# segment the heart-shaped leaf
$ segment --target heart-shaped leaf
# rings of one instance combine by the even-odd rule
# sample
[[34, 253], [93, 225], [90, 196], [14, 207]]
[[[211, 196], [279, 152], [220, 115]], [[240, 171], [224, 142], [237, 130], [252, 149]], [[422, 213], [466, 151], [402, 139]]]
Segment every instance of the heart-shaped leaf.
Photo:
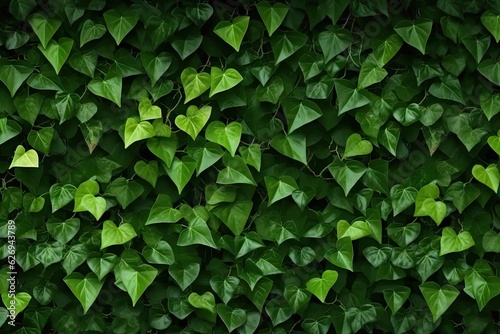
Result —
[[210, 74], [206, 73], [199, 73], [193, 68], [188, 67], [183, 70], [181, 74], [181, 81], [184, 89], [185, 95], [185, 99], [184, 104], [199, 96], [209, 89], [211, 84], [211, 78]]
[[243, 39], [245, 35], [249, 24], [250, 18], [249, 16], [237, 16], [232, 22], [226, 21], [222, 21], [218, 23], [215, 27], [213, 31], [221, 38], [238, 52]]
[[419, 50], [423, 54], [425, 54], [426, 45], [432, 29], [432, 20], [426, 19], [418, 19], [414, 21], [403, 20], [398, 23], [394, 28], [394, 29], [403, 39], [406, 43], [414, 47]]
[[147, 163], [144, 161], [140, 160], [139, 159], [134, 166], [134, 170], [137, 175], [148, 182], [149, 183], [155, 188], [157, 180], [158, 176], [158, 162], [154, 160]]
[[76, 187], [70, 184], [62, 185], [58, 183], [52, 185], [49, 191], [50, 198], [52, 206], [52, 213], [53, 213], [68, 204], [73, 200], [76, 191]]
[[481, 22], [492, 35], [497, 43], [500, 41], [500, 15], [496, 14], [491, 11], [488, 10], [483, 13], [481, 17]]
[[116, 197], [118, 201], [124, 209], [135, 200], [144, 192], [144, 188], [140, 183], [127, 179], [123, 177], [119, 177], [109, 184], [106, 190], [106, 192]]
[[126, 148], [135, 142], [153, 137], [156, 135], [155, 129], [151, 123], [146, 121], [137, 122], [136, 119], [131, 117], [127, 119], [125, 126], [124, 135], [124, 147]]
[[384, 299], [390, 308], [393, 315], [397, 313], [397, 312], [404, 304], [410, 295], [411, 289], [405, 286], [401, 286], [393, 289], [387, 289], [383, 290]]
[[344, 159], [355, 156], [364, 155], [370, 154], [373, 149], [372, 143], [367, 140], [363, 140], [360, 134], [354, 133], [347, 139], [346, 146], [343, 156]]
[[63, 279], [67, 285], [80, 302], [83, 308], [85, 315], [89, 309], [97, 298], [104, 284], [104, 280], [99, 280], [94, 273], [90, 273], [85, 276], [79, 273], [71, 273]]
[[338, 272], [333, 270], [325, 270], [323, 273], [321, 278], [313, 278], [309, 280], [306, 284], [307, 290], [313, 294], [323, 303], [324, 303], [327, 295], [330, 290], [338, 279]]
[[99, 281], [103, 281], [103, 278], [112, 271], [117, 264], [118, 264], [119, 258], [116, 254], [108, 253], [102, 254], [98, 252], [93, 252], [89, 254], [87, 259], [87, 263], [89, 267], [96, 275]]
[[[81, 199], [80, 207], [83, 209], [80, 211], [86, 211], [90, 212], [95, 218], [97, 220], [99, 220], [102, 216], [106, 210], [107, 208], [106, 200], [102, 197], [94, 197], [96, 196], [89, 194], [85, 194]], [[81, 210], [79, 210], [78, 211], [74, 211], [77, 212]]]
[[9, 168], [10, 169], [14, 167], [31, 168], [39, 168], [39, 160], [37, 152], [35, 150], [31, 149], [27, 151], [25, 149], [22, 145], [18, 145], [14, 153], [14, 156]]
[[32, 297], [28, 293], [24, 292], [20, 292], [14, 295], [13, 293], [6, 291], [2, 293], [2, 300], [4, 304], [7, 308], [11, 309], [11, 305], [14, 305], [12, 312], [14, 317], [16, 316], [24, 310], [28, 305]]
[[435, 222], [438, 226], [442, 222], [445, 217], [447, 212], [445, 203], [440, 201], [435, 201], [439, 196], [439, 187], [435, 184], [428, 184], [419, 190], [415, 200], [415, 207], [414, 216], [417, 217], [426, 216], [430, 216]]
[[209, 311], [210, 313], [214, 313], [216, 312], [215, 307], [215, 299], [214, 295], [210, 292], [205, 292], [201, 295], [195, 292], [193, 292], [188, 296], [188, 300], [190, 304], [194, 307], [198, 309], [203, 309]]
[[196, 216], [183, 231], [179, 234], [179, 238], [177, 244], [179, 246], [187, 246], [196, 244], [203, 245], [213, 248], [217, 248], [209, 228], [206, 222], [200, 217]]
[[132, 301], [132, 305], [135, 306], [137, 302], [148, 287], [152, 284], [158, 273], [158, 270], [152, 266], [146, 264], [142, 264], [136, 267], [129, 266], [128, 263], [120, 266], [115, 269], [115, 273], [117, 277], [122, 283], [129, 295]]
[[176, 124], [178, 128], [190, 135], [194, 141], [198, 135], [208, 121], [210, 117], [212, 108], [209, 106], [204, 106], [200, 109], [195, 106], [189, 106], [186, 112], [186, 116], [182, 115], [178, 115], [175, 120], [175, 124]]
[[238, 308], [230, 308], [229, 306], [222, 304], [217, 304], [217, 313], [224, 323], [229, 333], [233, 332], [237, 328], [241, 327], [247, 320], [247, 314], [244, 309]]
[[104, 79], [97, 77], [93, 78], [89, 83], [87, 87], [94, 94], [98, 96], [109, 100], [115, 103], [119, 107], [121, 107], [122, 80], [122, 76], [117, 73], [111, 72], [106, 75]]
[[125, 223], [121, 224], [117, 227], [112, 220], [107, 220], [103, 223], [103, 227], [101, 237], [101, 245], [100, 250], [110, 246], [115, 245], [120, 245], [125, 243], [131, 240], [137, 236], [137, 235], [133, 227], [129, 223]]
[[328, 166], [328, 169], [334, 178], [344, 191], [346, 197], [357, 182], [358, 182], [365, 173], [367, 169], [361, 162], [352, 160], [350, 161], [344, 162], [336, 158], [333, 163]]
[[292, 177], [288, 176], [284, 176], [279, 179], [267, 175], [264, 179], [268, 195], [268, 207], [274, 203], [282, 199], [291, 195], [294, 191], [298, 189], [298, 186], [296, 182]]
[[227, 149], [230, 153], [233, 158], [239, 145], [242, 132], [242, 127], [240, 123], [236, 122], [232, 122], [225, 126], [221, 121], [210, 122], [205, 132], [205, 138], [209, 141], [216, 143], [222, 146]]
[[141, 62], [147, 73], [151, 81], [151, 85], [154, 86], [158, 81], [165, 73], [169, 68], [172, 62], [172, 56], [166, 52], [162, 52], [157, 55], [151, 52], [141, 52], [140, 56]]
[[487, 141], [489, 146], [500, 156], [500, 130], [496, 136], [490, 136]]
[[215, 66], [211, 68], [210, 78], [211, 78], [210, 88], [210, 92], [209, 97], [211, 97], [216, 94], [230, 89], [234, 87], [244, 79], [237, 70], [230, 68], [224, 71], [219, 68]]
[[443, 313], [448, 309], [458, 296], [460, 294], [458, 290], [454, 287], [450, 285], [439, 286], [436, 282], [428, 282], [427, 283], [421, 284], [419, 288], [433, 316], [434, 323], [436, 322]]
[[281, 99], [281, 103], [288, 125], [288, 133], [290, 133], [306, 124], [311, 122], [319, 118], [323, 115], [322, 111], [316, 103], [307, 100], [303, 101], [293, 98], [288, 97]]
[[162, 118], [162, 113], [161, 108], [157, 106], [153, 106], [151, 101], [148, 99], [143, 99], [139, 104], [139, 112], [141, 121], [150, 120], [152, 120]]
[[[328, 261], [337, 266], [348, 270], [353, 271], [353, 264], [354, 252], [351, 238], [349, 236], [345, 236], [338, 239], [336, 243], [336, 248], [331, 249], [326, 252], [325, 257]], [[345, 231], [343, 235], [346, 235]], [[351, 234], [347, 233], [349, 235]]]
[[35, 13], [29, 17], [28, 22], [32, 26], [33, 30], [39, 39], [41, 43], [43, 48], [45, 48], [57, 30], [58, 30], [62, 23], [60, 20], [55, 17], [46, 18], [45, 16], [39, 13]]
[[97, 24], [93, 21], [89, 19], [84, 22], [80, 31], [80, 48], [87, 43], [91, 41], [99, 39], [104, 36], [107, 30], [105, 26], [101, 24]]
[[451, 253], [457, 252], [461, 252], [475, 245], [474, 241], [471, 235], [468, 231], [463, 231], [458, 234], [450, 227], [446, 227], [442, 230], [442, 234], [440, 244], [440, 256]]
[[195, 170], [197, 165], [195, 160], [188, 156], [185, 156], [181, 159], [175, 158], [172, 162], [171, 166], [166, 168], [166, 171], [171, 180], [173, 181], [177, 188], [179, 194], [180, 194], [191, 178]]
[[62, 37], [58, 41], [50, 40], [45, 47], [43, 45], [39, 45], [38, 48], [53, 67], [57, 75], [64, 64], [67, 60], [71, 52], [74, 43], [73, 39]]
[[26, 61], [10, 61], [6, 59], [0, 59], [0, 81], [2, 81], [9, 90], [11, 97], [13, 97], [24, 81], [30, 76], [34, 69], [33, 65]]
[[139, 20], [139, 17], [135, 11], [129, 11], [121, 13], [114, 9], [110, 9], [103, 14], [103, 18], [110, 33], [113, 37], [118, 46], [128, 33], [135, 27]]
[[306, 140], [305, 136], [301, 134], [294, 133], [294, 134], [285, 135], [281, 134], [276, 135], [271, 141], [270, 145], [276, 150], [280, 153], [286, 156], [303, 163], [305, 165], [307, 165]]
[[257, 10], [264, 24], [270, 37], [277, 30], [282, 23], [286, 16], [290, 8], [286, 5], [281, 3], [276, 3], [272, 4], [267, 1], [262, 1], [257, 4]]
[[474, 165], [472, 172], [474, 178], [491, 189], [496, 193], [497, 193], [500, 183], [500, 173], [496, 165], [492, 164], [486, 167], [486, 168], [480, 165]]
[[307, 36], [299, 32], [295, 31], [289, 31], [284, 33], [276, 35], [271, 38], [271, 46], [274, 56], [275, 61], [275, 65], [280, 63], [295, 53], [304, 46], [307, 41]]

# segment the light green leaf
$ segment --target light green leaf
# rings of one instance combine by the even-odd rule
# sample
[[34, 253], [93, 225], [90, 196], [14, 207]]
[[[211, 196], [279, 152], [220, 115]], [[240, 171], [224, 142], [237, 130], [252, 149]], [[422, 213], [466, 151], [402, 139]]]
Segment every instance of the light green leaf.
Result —
[[152, 284], [159, 271], [152, 266], [146, 264], [142, 264], [136, 267], [135, 268], [127, 264], [123, 264], [115, 269], [115, 273], [117, 277], [117, 280], [120, 280], [128, 293], [132, 301], [132, 305], [135, 306], [137, 302], [148, 287]]
[[321, 278], [313, 278], [309, 280], [306, 284], [307, 290], [313, 294], [323, 303], [324, 303], [328, 293], [338, 279], [338, 272], [333, 270], [325, 270], [323, 273]]
[[215, 66], [211, 68], [210, 79], [211, 77], [210, 91], [209, 98], [216, 94], [230, 89], [234, 87], [244, 79], [237, 70], [230, 68], [223, 71], [219, 68]]
[[124, 147], [126, 148], [135, 142], [153, 137], [156, 135], [153, 125], [149, 122], [145, 121], [137, 122], [135, 118], [129, 117], [126, 122], [124, 133]]
[[463, 231], [458, 234], [450, 227], [446, 227], [442, 230], [442, 234], [440, 242], [440, 256], [451, 253], [457, 252], [461, 252], [475, 245], [474, 241], [471, 235], [468, 231]]
[[14, 314], [12, 315], [16, 316], [24, 310], [28, 305], [32, 297], [27, 293], [25, 292], [20, 292], [16, 294], [12, 297], [10, 292], [3, 292], [1, 296], [2, 296], [2, 300], [6, 308], [8, 308], [12, 306], [10, 305], [14, 305]]
[[31, 168], [39, 168], [39, 160], [37, 152], [35, 150], [31, 149], [27, 151], [25, 149], [22, 145], [18, 145], [15, 151], [14, 156], [9, 168], [10, 169], [14, 167]]
[[344, 159], [356, 156], [370, 154], [373, 149], [372, 143], [367, 140], [363, 140], [360, 134], [354, 133], [348, 137], [345, 150], [343, 156]]
[[440, 201], [435, 201], [439, 196], [439, 187], [435, 184], [428, 184], [419, 190], [415, 200], [415, 207], [414, 216], [417, 217], [426, 216], [430, 216], [434, 221], [439, 226], [445, 217], [447, 212], [445, 203]]
[[337, 266], [341, 268], [353, 271], [353, 264], [354, 252], [351, 238], [348, 236], [343, 236], [337, 240], [336, 244], [336, 248], [332, 248], [326, 252], [325, 257], [328, 261]]
[[215, 26], [213, 31], [221, 38], [238, 52], [243, 39], [246, 33], [249, 24], [250, 18], [249, 16], [237, 16], [232, 22], [226, 21], [221, 21]]
[[340, 220], [337, 225], [337, 235], [339, 239], [346, 237], [350, 237], [352, 241], [360, 239], [364, 237], [372, 235], [372, 231], [369, 224], [365, 221], [356, 221], [351, 224], [344, 220]]
[[379, 65], [374, 55], [370, 55], [363, 63], [360, 70], [358, 81], [358, 89], [362, 89], [377, 83], [381, 82], [389, 73]]
[[209, 141], [216, 143], [222, 146], [227, 149], [230, 153], [233, 158], [239, 145], [242, 132], [242, 127], [240, 123], [236, 122], [232, 122], [225, 126], [223, 122], [218, 121], [214, 121], [209, 124], [205, 132], [205, 138]]
[[129, 223], [125, 223], [121, 224], [117, 227], [112, 220], [107, 220], [103, 222], [103, 227], [101, 237], [101, 245], [100, 250], [110, 246], [115, 245], [120, 245], [125, 243], [131, 240], [137, 236], [137, 235], [133, 227]]
[[184, 105], [188, 102], [201, 95], [210, 88], [211, 82], [211, 78], [210, 74], [202, 72], [203, 73], [198, 73], [194, 68], [188, 67], [183, 70], [181, 74], [181, 80], [184, 90], [185, 94], [185, 98]]
[[162, 112], [161, 108], [157, 106], [153, 106], [151, 100], [147, 99], [143, 99], [139, 104], [139, 108], [138, 106], [141, 121], [149, 120], [153, 120], [162, 118]]
[[491, 189], [497, 194], [500, 183], [500, 173], [498, 169], [495, 164], [491, 164], [485, 168], [480, 165], [474, 165], [472, 172], [474, 178]]
[[98, 77], [93, 78], [88, 84], [88, 88], [91, 92], [97, 96], [102, 97], [111, 101], [115, 103], [119, 107], [121, 107], [122, 80], [122, 76], [117, 73], [109, 72], [103, 79]]
[[145, 225], [160, 223], [174, 223], [178, 221], [182, 218], [182, 214], [178, 210], [173, 208], [172, 205], [173, 204], [171, 198], [167, 195], [163, 194], [159, 194], [155, 202], [152, 207]]

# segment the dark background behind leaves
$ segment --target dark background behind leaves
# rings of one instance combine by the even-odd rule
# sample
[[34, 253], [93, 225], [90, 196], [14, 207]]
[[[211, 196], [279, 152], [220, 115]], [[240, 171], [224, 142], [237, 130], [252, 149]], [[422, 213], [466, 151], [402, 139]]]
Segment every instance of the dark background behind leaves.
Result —
[[[7, 261], [9, 254], [9, 219], [15, 220], [18, 308], [15, 328], [3, 322], [2, 333], [89, 332], [122, 333], [353, 333], [357, 332], [428, 333], [497, 333], [499, 329], [500, 287], [499, 185], [500, 73], [500, 2], [492, 0], [310, 1], [269, 2], [241, 1], [185, 1], [13, 0], [0, 2], [0, 171], [2, 178], [0, 213], [0, 255]], [[22, 168], [34, 161], [22, 162], [19, 146], [39, 157], [38, 168]], [[0, 293], [7, 304], [8, 265], [0, 270]], [[6, 319], [7, 311], [0, 307], [0, 321]]]

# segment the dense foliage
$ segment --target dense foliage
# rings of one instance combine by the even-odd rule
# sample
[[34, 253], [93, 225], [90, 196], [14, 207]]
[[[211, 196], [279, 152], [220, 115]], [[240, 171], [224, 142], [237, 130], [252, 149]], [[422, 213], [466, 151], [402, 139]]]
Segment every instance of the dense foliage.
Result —
[[500, 0], [382, 0], [198, 1], [26, 0], [0, 1], [0, 172], [2, 176], [0, 214], [0, 253], [5, 262], [0, 271], [0, 291], [5, 307], [0, 308], [0, 331], [22, 333], [302, 333], [313, 334], [370, 332], [407, 333], [498, 333], [500, 321], [500, 206], [499, 202], [500, 108]]

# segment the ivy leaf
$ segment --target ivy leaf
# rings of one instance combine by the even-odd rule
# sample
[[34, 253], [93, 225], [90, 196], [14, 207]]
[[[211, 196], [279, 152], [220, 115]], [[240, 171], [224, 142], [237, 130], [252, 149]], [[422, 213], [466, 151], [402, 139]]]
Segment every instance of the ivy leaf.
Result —
[[462, 38], [462, 41], [467, 50], [472, 54], [478, 64], [480, 63], [483, 57], [486, 53], [490, 46], [491, 40], [490, 36], [484, 36], [480, 37], [476, 36], [467, 36]]
[[306, 142], [306, 138], [302, 135], [297, 133], [287, 135], [279, 134], [274, 137], [271, 141], [270, 145], [277, 151], [282, 154], [293, 159], [303, 163], [303, 164], [307, 166]]
[[345, 150], [343, 155], [343, 159], [361, 155], [366, 155], [371, 153], [373, 149], [371, 142], [362, 139], [361, 135], [354, 133], [348, 137]]
[[139, 183], [134, 181], [128, 180], [123, 177], [120, 177], [116, 179], [107, 187], [106, 191], [115, 196], [118, 201], [122, 207], [124, 209], [141, 195], [144, 191], [143, 186]]
[[326, 27], [326, 31], [323, 31], [318, 34], [318, 41], [325, 58], [325, 62], [329, 62], [331, 60], [336, 56], [348, 48], [354, 41], [352, 34], [347, 30], [334, 26], [330, 25]]
[[132, 301], [132, 305], [135, 306], [137, 302], [148, 287], [152, 284], [158, 273], [158, 270], [152, 266], [146, 264], [142, 264], [134, 268], [126, 264], [124, 264], [115, 269], [115, 273], [118, 280], [120, 280], [128, 293]]
[[211, 78], [210, 74], [206, 73], [198, 73], [194, 68], [188, 67], [183, 70], [181, 74], [181, 81], [184, 89], [185, 95], [185, 99], [184, 104], [199, 96], [209, 89], [211, 84]]
[[249, 218], [253, 205], [252, 201], [236, 201], [229, 204], [222, 204], [213, 209], [212, 212], [232, 231], [235, 236], [239, 236], [241, 234], [245, 227]]
[[209, 98], [216, 94], [230, 89], [234, 87], [244, 79], [237, 70], [230, 68], [223, 71], [219, 68], [215, 66], [211, 68], [210, 79], [211, 77], [210, 91]]
[[237, 51], [235, 52], [239, 52], [240, 46], [245, 35], [249, 24], [250, 18], [249, 16], [237, 16], [232, 22], [226, 21], [222, 21], [217, 24], [213, 30], [215, 34], [216, 34]]
[[326, 0], [320, 0], [319, 3], [320, 3], [319, 8], [320, 10], [325, 12], [327, 16], [331, 19], [333, 24], [335, 25], [340, 18], [342, 14], [350, 3], [350, 0], [342, 0], [333, 2]]
[[284, 322], [290, 318], [293, 314], [293, 310], [287, 305], [282, 304], [276, 299], [272, 299], [267, 304], [265, 309], [267, 314], [270, 318], [274, 327]]
[[159, 194], [155, 202], [152, 207], [146, 222], [146, 225], [154, 224], [159, 223], [174, 223], [180, 220], [182, 216], [180, 212], [172, 207], [172, 202], [171, 198], [167, 195], [163, 194]]
[[341, 268], [353, 271], [353, 266], [354, 252], [352, 242], [350, 237], [346, 236], [338, 239], [336, 243], [336, 248], [328, 250], [324, 257], [333, 264]]
[[480, 165], [474, 165], [472, 172], [474, 178], [491, 189], [496, 193], [497, 193], [500, 183], [500, 173], [498, 169], [495, 164], [488, 165], [486, 168]]
[[55, 71], [57, 75], [67, 60], [71, 52], [74, 43], [73, 39], [62, 37], [58, 41], [50, 40], [45, 47], [41, 45], [38, 46], [39, 49], [45, 57], [51, 64]]
[[307, 41], [307, 36], [299, 32], [295, 31], [289, 31], [289, 32], [278, 34], [271, 37], [271, 47], [274, 55], [275, 65], [280, 63], [295, 53], [302, 47], [304, 46]]
[[480, 311], [482, 311], [488, 302], [500, 294], [500, 278], [496, 277], [491, 269], [489, 264], [483, 260], [477, 260], [473, 267], [468, 270], [465, 276], [465, 285], [464, 292], [476, 300]]
[[290, 8], [286, 5], [281, 3], [275, 3], [272, 5], [267, 1], [261, 1], [256, 6], [258, 12], [270, 36], [277, 30], [282, 23], [286, 16]]
[[197, 244], [204, 245], [213, 248], [218, 249], [213, 239], [212, 235], [208, 226], [206, 222], [202, 218], [197, 216], [190, 222], [186, 229], [185, 229], [179, 234], [179, 238], [177, 244], [179, 246], [187, 246]]
[[33, 65], [28, 62], [24, 61], [11, 61], [4, 59], [0, 59], [0, 81], [2, 81], [9, 90], [11, 94], [11, 97], [13, 97], [24, 81], [30, 76], [34, 69]]
[[27, 151], [25, 149], [22, 145], [18, 145], [15, 151], [13, 159], [8, 169], [15, 167], [32, 168], [39, 168], [39, 160], [37, 152], [35, 150], [31, 149]]
[[170, 275], [178, 284], [182, 291], [186, 290], [197, 278], [200, 272], [200, 265], [197, 263], [191, 263], [186, 265], [182, 265], [177, 263], [175, 263], [170, 266], [168, 270]]
[[43, 48], [45, 48], [57, 30], [58, 30], [62, 23], [60, 20], [54, 17], [47, 18], [43, 15], [39, 13], [35, 13], [29, 17], [28, 21], [41, 43]]
[[212, 15], [214, 11], [211, 5], [206, 3], [199, 3], [196, 7], [192, 7], [187, 9], [186, 14], [198, 27], [201, 27]]
[[217, 304], [217, 312], [219, 316], [227, 327], [229, 333], [233, 332], [237, 328], [241, 327], [247, 320], [247, 315], [244, 309], [238, 308], [233, 309], [226, 305], [222, 304]]
[[242, 131], [242, 127], [240, 123], [236, 122], [232, 122], [225, 126], [221, 121], [210, 122], [205, 132], [205, 138], [209, 141], [216, 143], [222, 146], [227, 149], [230, 153], [233, 158], [239, 145]]
[[113, 270], [118, 263], [119, 259], [117, 255], [110, 253], [101, 254], [98, 252], [93, 252], [89, 254], [87, 259], [87, 263], [92, 272], [96, 274], [97, 278], [101, 281], [104, 282], [103, 278]]
[[258, 144], [251, 144], [248, 146], [242, 146], [238, 149], [240, 154], [242, 158], [246, 164], [252, 166], [258, 171], [260, 171], [261, 163], [261, 152], [260, 145]]
[[103, 222], [103, 227], [101, 237], [101, 245], [100, 250], [110, 246], [115, 245], [120, 245], [125, 243], [131, 240], [137, 236], [137, 235], [133, 227], [129, 223], [125, 223], [121, 224], [117, 227], [112, 220], [107, 220]]
[[393, 315], [397, 313], [398, 311], [404, 304], [410, 295], [411, 289], [405, 286], [400, 286], [393, 289], [387, 289], [383, 290], [384, 299], [390, 308]]
[[333, 163], [328, 166], [328, 169], [334, 178], [344, 191], [346, 197], [354, 186], [361, 178], [363, 176], [367, 169], [361, 162], [355, 160], [344, 162], [336, 158]]
[[104, 79], [97, 77], [93, 78], [89, 83], [87, 87], [91, 92], [97, 96], [102, 97], [111, 101], [115, 103], [119, 107], [121, 107], [122, 80], [122, 76], [117, 73], [111, 72], [105, 75]]
[[373, 52], [373, 55], [376, 61], [379, 66], [385, 66], [398, 52], [403, 45], [403, 41], [400, 36], [396, 35], [397, 34], [392, 34], [375, 48]]
[[104, 35], [107, 31], [106, 27], [102, 24], [96, 23], [90, 19], [89, 19], [84, 22], [80, 31], [80, 48], [87, 43], [91, 41], [99, 39], [104, 36]]
[[185, 156], [181, 159], [175, 158], [172, 162], [171, 166], [167, 167], [166, 171], [171, 180], [173, 181], [177, 188], [179, 194], [180, 194], [191, 178], [195, 170], [197, 165], [195, 160], [188, 156]]
[[361, 67], [359, 76], [358, 81], [358, 89], [362, 89], [377, 83], [381, 82], [388, 74], [386, 70], [377, 63], [375, 56], [369, 56], [363, 63]]
[[100, 281], [94, 273], [90, 273], [85, 276], [79, 273], [72, 273], [64, 278], [64, 282], [67, 284], [70, 289], [80, 302], [84, 310], [85, 315], [89, 309], [95, 301], [104, 284], [104, 280]]
[[153, 125], [149, 122], [145, 121], [137, 122], [135, 118], [129, 117], [126, 122], [124, 132], [124, 147], [127, 148], [135, 142], [153, 137], [156, 135]]
[[141, 121], [148, 120], [153, 120], [162, 118], [162, 112], [161, 108], [157, 106], [153, 106], [151, 101], [148, 99], [143, 99], [139, 104], [139, 112]]
[[468, 231], [462, 231], [457, 235], [453, 228], [449, 227], [445, 227], [442, 231], [440, 252], [440, 256], [451, 253], [464, 251], [475, 245], [474, 241], [471, 235]]
[[338, 112], [339, 116], [344, 113], [353, 109], [359, 108], [368, 104], [371, 101], [364, 95], [363, 90], [358, 90], [354, 84], [348, 80], [344, 79], [336, 79], [335, 82], [335, 87], [337, 98]]
[[363, 238], [363, 237], [372, 235], [372, 231], [369, 225], [366, 221], [356, 221], [351, 224], [344, 220], [340, 220], [337, 225], [337, 232], [338, 238], [350, 237], [351, 240], [357, 240]]
[[[32, 297], [28, 293], [24, 292], [19, 292], [14, 295], [11, 293], [6, 291], [2, 293], [2, 300], [4, 304], [7, 307], [11, 307], [9, 306], [14, 305], [13, 312], [13, 315], [16, 316], [24, 310], [28, 305]], [[9, 314], [12, 314], [10, 311], [9, 310]]]
[[281, 99], [281, 103], [288, 125], [288, 133], [291, 133], [302, 126], [311, 122], [321, 117], [323, 114], [321, 110], [317, 104], [311, 101], [306, 100], [304, 101], [300, 101], [297, 99], [289, 97]]
[[497, 43], [500, 41], [500, 15], [495, 14], [491, 11], [488, 10], [483, 13], [481, 17], [481, 22], [492, 35]]
[[135, 11], [128, 11], [120, 14], [116, 9], [111, 9], [103, 13], [103, 17], [106, 24], [108, 30], [114, 39], [118, 46], [129, 32], [135, 27], [139, 20], [139, 16], [137, 15]]
[[454, 101], [463, 104], [465, 104], [461, 87], [459, 80], [455, 76], [451, 75], [445, 75], [440, 82], [433, 83], [429, 89], [429, 93], [434, 96], [438, 98]]
[[500, 130], [496, 136], [490, 136], [487, 141], [489, 146], [500, 156]]
[[441, 316], [451, 305], [453, 303], [460, 293], [454, 286], [448, 285], [441, 286], [434, 282], [426, 282], [428, 283], [420, 284], [419, 288], [433, 316], [433, 317], [435, 323]]
[[500, 71], [500, 62], [490, 59], [487, 60], [485, 60], [478, 65], [477, 69], [483, 76], [496, 85], [500, 85], [500, 76], [497, 71]]
[[65, 221], [61, 221], [55, 218], [53, 219], [49, 219], [46, 223], [47, 230], [52, 237], [56, 240], [64, 244], [67, 243], [76, 236], [80, 228], [80, 220], [77, 218], [71, 218]]
[[203, 37], [200, 33], [190, 32], [182, 38], [177, 39], [172, 42], [172, 46], [181, 58], [183, 61], [189, 56], [195, 52], [200, 46], [203, 40]]
[[134, 166], [134, 172], [140, 177], [145, 180], [149, 183], [154, 187], [156, 186], [159, 171], [158, 170], [158, 162], [156, 161], [151, 161], [147, 163], [144, 161], [140, 160], [139, 159]]
[[16, 19], [20, 21], [24, 21], [24, 20], [28, 15], [37, 5], [37, 4], [35, 0], [11, 0], [9, 6], [9, 11]]
[[172, 56], [166, 52], [162, 52], [157, 55], [151, 52], [141, 52], [140, 55], [141, 62], [149, 77], [151, 81], [151, 85], [154, 86], [170, 67], [172, 62]]
[[170, 167], [173, 161], [177, 147], [177, 138], [173, 135], [169, 138], [152, 138], [148, 139], [147, 144], [148, 149], [156, 156], [160, 159], [169, 167]]
[[391, 223], [387, 228], [388, 235], [393, 241], [397, 243], [399, 247], [406, 247], [414, 241], [416, 240], [420, 233], [421, 229], [421, 225], [418, 223], [412, 223], [404, 225], [400, 223]]
[[446, 204], [440, 201], [434, 200], [439, 197], [439, 189], [437, 185], [433, 184], [428, 184], [419, 190], [415, 200], [415, 208], [414, 215], [415, 217], [426, 216], [430, 216], [435, 222], [438, 226], [442, 222], [445, 217], [447, 212], [446, 208]]
[[205, 292], [201, 295], [200, 295], [195, 292], [191, 293], [188, 298], [188, 301], [194, 308], [207, 310], [211, 313], [215, 313], [215, 300], [214, 295], [210, 292]]
[[234, 276], [229, 276], [225, 278], [219, 275], [214, 275], [210, 280], [210, 286], [217, 294], [226, 305], [230, 301], [233, 296], [240, 284], [240, 280]]
[[394, 29], [403, 39], [406, 43], [414, 47], [420, 51], [424, 56], [426, 49], [426, 45], [432, 29], [432, 20], [426, 19], [418, 19], [414, 21], [403, 20], [396, 24]]
[[298, 189], [298, 185], [292, 177], [288, 176], [284, 176], [279, 179], [269, 176], [264, 177], [264, 178], [267, 191], [268, 195], [268, 207], [274, 203], [282, 199], [291, 195], [294, 191]]
[[473, 185], [469, 184], [465, 184], [462, 182], [454, 182], [448, 189], [443, 199], [446, 200], [452, 200], [453, 204], [458, 210], [461, 213], [480, 196], [481, 193], [479, 189]]
[[51, 186], [49, 192], [51, 202], [52, 206], [52, 213], [56, 212], [56, 211], [70, 203], [74, 198], [76, 190], [76, 187], [70, 184], [63, 185], [56, 183]]
[[292, 285], [286, 285], [283, 295], [289, 305], [295, 313], [299, 311], [303, 307], [309, 303], [310, 298], [311, 294], [308, 290], [299, 288], [299, 287]]
[[309, 280], [306, 284], [307, 290], [314, 294], [323, 304], [329, 291], [334, 285], [338, 278], [338, 272], [333, 270], [325, 270], [320, 278], [313, 278]]

